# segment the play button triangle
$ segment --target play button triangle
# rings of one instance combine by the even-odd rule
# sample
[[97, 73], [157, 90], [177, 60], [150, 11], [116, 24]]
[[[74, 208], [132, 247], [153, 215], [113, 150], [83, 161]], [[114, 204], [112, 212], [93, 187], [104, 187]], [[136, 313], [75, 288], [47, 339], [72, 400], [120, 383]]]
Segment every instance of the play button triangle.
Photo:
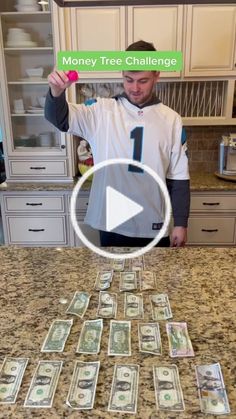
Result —
[[106, 189], [106, 231], [111, 231], [117, 227], [143, 211], [143, 207], [138, 204], [123, 194], [111, 187], [109, 185]]

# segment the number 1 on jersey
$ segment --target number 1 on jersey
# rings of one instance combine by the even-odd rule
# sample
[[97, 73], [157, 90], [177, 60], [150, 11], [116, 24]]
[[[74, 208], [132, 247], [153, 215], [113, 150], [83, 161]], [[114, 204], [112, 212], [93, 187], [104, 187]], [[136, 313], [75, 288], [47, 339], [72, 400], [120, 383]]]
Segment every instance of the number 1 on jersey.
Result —
[[[135, 160], [141, 162], [142, 151], [143, 135], [143, 127], [137, 127], [133, 129], [130, 134], [130, 138], [134, 140], [133, 153], [133, 160]], [[143, 169], [133, 165], [129, 165], [128, 168], [128, 170], [132, 172], [143, 173]]]

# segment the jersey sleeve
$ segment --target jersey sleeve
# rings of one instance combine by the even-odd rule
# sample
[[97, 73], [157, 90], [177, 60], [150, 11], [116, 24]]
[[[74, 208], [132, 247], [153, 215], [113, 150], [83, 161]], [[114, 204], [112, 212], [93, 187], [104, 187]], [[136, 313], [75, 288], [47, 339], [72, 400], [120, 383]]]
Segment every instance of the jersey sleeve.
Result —
[[166, 178], [169, 179], [181, 180], [185, 180], [189, 179], [189, 172], [187, 152], [187, 145], [186, 138], [184, 138], [182, 128], [182, 122], [180, 116], [177, 116], [173, 125], [172, 140], [172, 147], [170, 159], [170, 163], [167, 171]]
[[101, 119], [99, 116], [100, 110], [99, 104], [96, 102], [91, 105], [87, 106], [83, 104], [75, 104], [69, 103], [69, 126], [68, 133], [83, 137], [90, 143], [95, 135], [98, 128], [99, 122]]

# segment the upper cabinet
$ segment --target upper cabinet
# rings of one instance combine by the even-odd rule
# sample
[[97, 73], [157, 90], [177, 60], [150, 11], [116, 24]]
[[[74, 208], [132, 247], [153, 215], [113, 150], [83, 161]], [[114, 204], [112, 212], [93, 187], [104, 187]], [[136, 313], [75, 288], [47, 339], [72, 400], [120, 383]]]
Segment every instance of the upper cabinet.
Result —
[[[157, 50], [168, 51], [182, 51], [182, 39], [183, 17], [183, 5], [167, 5], [165, 6], [132, 6], [128, 7], [128, 45], [141, 39], [153, 43]], [[180, 72], [162, 72], [161, 77], [176, 77], [180, 76]]]
[[[70, 10], [71, 22], [71, 44], [72, 50], [87, 51], [117, 51], [125, 49], [125, 7], [98, 7], [97, 8], [89, 7], [74, 8]], [[82, 74], [84, 78], [88, 77], [92, 78], [111, 77], [120, 77], [122, 73], [113, 71], [112, 76], [110, 72], [90, 72], [92, 73], [83, 72]]]
[[[74, 8], [70, 10], [70, 24], [67, 28], [71, 35], [71, 49], [81, 51], [89, 50], [106, 51], [112, 50], [113, 51], [125, 50], [128, 45], [138, 40], [142, 39], [154, 43], [157, 49], [162, 50], [182, 50], [182, 35], [183, 13], [183, 6], [150, 6], [110, 7], [87, 7]], [[83, 78], [114, 78], [121, 77], [121, 72], [92, 72], [88, 73], [82, 72]], [[181, 73], [175, 72], [163, 72], [161, 77], [179, 77]]]
[[236, 6], [232, 5], [187, 5], [186, 33], [185, 66], [184, 76], [236, 76]]
[[[70, 38], [67, 48], [80, 51], [88, 50], [115, 51], [124, 50], [131, 43], [141, 39], [152, 42], [158, 50], [183, 51], [183, 69], [182, 73], [174, 72], [162, 72], [162, 78], [209, 77], [230, 77], [236, 75], [236, 5], [207, 4], [201, 5], [149, 5], [127, 6], [81, 7], [72, 8], [68, 11], [62, 9], [65, 19], [65, 25], [60, 25], [60, 32], [64, 31], [64, 38]], [[86, 78], [116, 78], [122, 75], [117, 72], [90, 72], [81, 74]]]
[[62, 133], [45, 119], [44, 114], [45, 97], [48, 91], [48, 83], [47, 76], [52, 70], [55, 64], [54, 45], [53, 15], [49, 4], [46, 10], [35, 1], [26, 11], [20, 4], [15, 6], [13, 1], [0, 2], [0, 83], [4, 114], [4, 149], [6, 165], [7, 181], [22, 180], [26, 181], [41, 180], [56, 180], [71, 181], [74, 173], [71, 161], [71, 146], [66, 141], [66, 134]]

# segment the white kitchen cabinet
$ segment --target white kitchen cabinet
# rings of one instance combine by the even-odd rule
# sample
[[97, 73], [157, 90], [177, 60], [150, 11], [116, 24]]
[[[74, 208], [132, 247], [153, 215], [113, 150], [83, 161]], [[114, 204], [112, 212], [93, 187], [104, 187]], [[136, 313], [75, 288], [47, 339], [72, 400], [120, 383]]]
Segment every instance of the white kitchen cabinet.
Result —
[[66, 221], [65, 216], [46, 216], [42, 217], [34, 215], [35, 216], [15, 216], [6, 216], [6, 226], [8, 234], [9, 240], [9, 244], [15, 244], [35, 246], [35, 245], [40, 246], [41, 244], [45, 246], [49, 245], [56, 246], [67, 245], [67, 238]]
[[[70, 10], [70, 16], [71, 46], [73, 51], [119, 51], [125, 49], [125, 6], [117, 7], [87, 7], [76, 7]], [[121, 72], [114, 72], [110, 73], [102, 72], [94, 72], [82, 72], [81, 74], [83, 78], [101, 78], [112, 77], [114, 78], [121, 77]]]
[[185, 65], [184, 74], [186, 77], [193, 76], [235, 76], [236, 74], [236, 6], [224, 4], [222, 5], [199, 5], [186, 5], [187, 11], [186, 30]]
[[[70, 22], [64, 14], [66, 27], [65, 36], [70, 32], [71, 40], [70, 44], [72, 50], [87, 51], [91, 50], [104, 51], [115, 51], [124, 50], [131, 43], [139, 39], [143, 39], [154, 43], [159, 50], [182, 50], [182, 35], [183, 5], [178, 6], [153, 6], [107, 7], [76, 7], [70, 10]], [[121, 72], [81, 72], [82, 78], [116, 78], [121, 77]], [[161, 77], [178, 77], [181, 73], [163, 72]], [[126, 27], [129, 29], [126, 33]]]
[[192, 192], [191, 197], [191, 205], [188, 232], [188, 245], [225, 246], [229, 246], [236, 245], [236, 196], [234, 192]]
[[[58, 36], [55, 42], [53, 29], [57, 26], [52, 22], [55, 17], [51, 11], [20, 12], [15, 11], [13, 2], [3, 2], [0, 6], [0, 52], [1, 56], [0, 65], [0, 80], [4, 113], [4, 119], [5, 135], [3, 144], [5, 156], [7, 181], [48, 181], [61, 180], [71, 182], [75, 173], [73, 142], [68, 140], [69, 136], [60, 132], [44, 118], [44, 111], [43, 98], [47, 94], [48, 88], [47, 75], [52, 71], [55, 61], [55, 51], [58, 46]], [[19, 40], [17, 36], [13, 39], [10, 38], [12, 29], [21, 31], [31, 39], [29, 40]], [[42, 74], [35, 76], [26, 74], [28, 70], [36, 68], [43, 68]]]
[[71, 237], [70, 230], [70, 223], [67, 206], [67, 199], [68, 191], [8, 191], [4, 192], [2, 191], [0, 195], [2, 218], [3, 222], [4, 240], [6, 245], [16, 245], [37, 247], [40, 246], [67, 246], [74, 245], [74, 241]]
[[[162, 5], [158, 6], [128, 6], [128, 45], [141, 39], [153, 43], [157, 50], [164, 51], [182, 51], [182, 38], [183, 16], [183, 5]], [[162, 72], [160, 77], [176, 77], [180, 76], [180, 72]]]

